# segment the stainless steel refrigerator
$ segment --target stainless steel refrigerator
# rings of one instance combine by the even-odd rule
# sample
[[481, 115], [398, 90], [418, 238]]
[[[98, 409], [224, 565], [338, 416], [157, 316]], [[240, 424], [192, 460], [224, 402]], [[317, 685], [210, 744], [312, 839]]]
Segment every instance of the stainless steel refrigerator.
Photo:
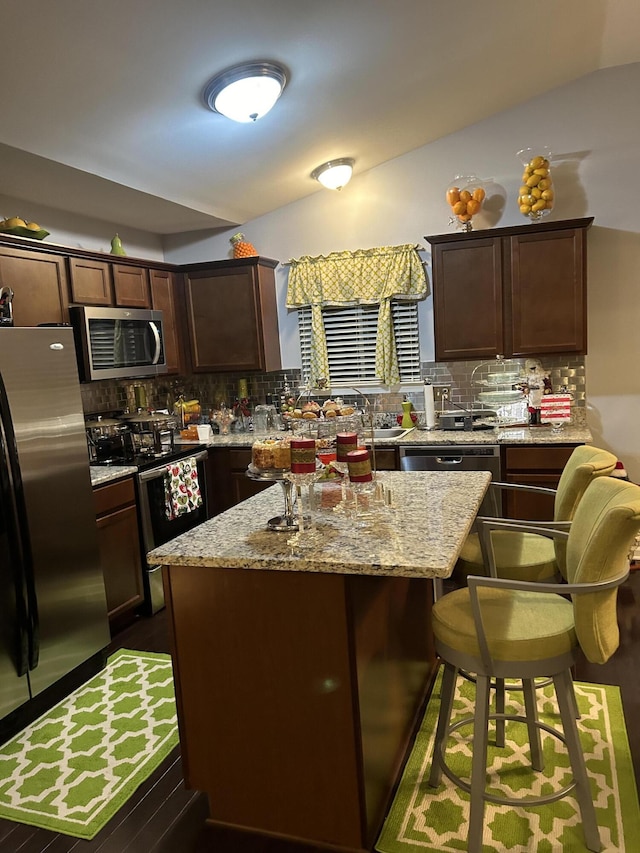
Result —
[[33, 708], [40, 710], [63, 697], [56, 695], [64, 684], [72, 687], [103, 666], [110, 637], [105, 592], [100, 562], [84, 420], [72, 329], [63, 327], [12, 328], [0, 328], [0, 736], [5, 736], [5, 727], [17, 729], [21, 720], [34, 719]]

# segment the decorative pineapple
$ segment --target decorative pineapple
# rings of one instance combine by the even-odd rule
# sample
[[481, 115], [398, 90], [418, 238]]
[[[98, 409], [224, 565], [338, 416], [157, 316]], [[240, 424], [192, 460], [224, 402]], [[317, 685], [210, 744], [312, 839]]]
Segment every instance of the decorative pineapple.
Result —
[[233, 247], [233, 258], [243, 258], [257, 256], [258, 252], [253, 245], [245, 240], [245, 235], [242, 233], [237, 233], [230, 238], [230, 241]]

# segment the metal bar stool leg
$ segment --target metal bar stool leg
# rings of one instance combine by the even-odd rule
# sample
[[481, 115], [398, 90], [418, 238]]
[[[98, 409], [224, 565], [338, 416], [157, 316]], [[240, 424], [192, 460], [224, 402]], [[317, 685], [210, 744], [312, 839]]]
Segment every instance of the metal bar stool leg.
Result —
[[[505, 714], [505, 680], [502, 678], [495, 678], [496, 714]], [[495, 743], [498, 748], [504, 748], [505, 744], [505, 720], [497, 718], [495, 722]]]
[[530, 746], [531, 762], [533, 769], [541, 772], [544, 768], [544, 762], [542, 750], [540, 728], [536, 725], [537, 719], [536, 687], [534, 681], [529, 679], [523, 679], [523, 693], [527, 723], [528, 734]]
[[586, 845], [588, 849], [597, 853], [602, 850], [602, 846], [583, 753], [579, 738], [575, 715], [576, 705], [575, 696], [570, 672], [568, 670], [554, 676], [554, 681], [567, 748], [576, 785], [575, 792], [579, 804]]
[[440, 784], [442, 775], [441, 758], [446, 745], [447, 733], [451, 715], [458, 671], [453, 665], [445, 662], [441, 690], [441, 700], [434, 745], [434, 749], [430, 774], [428, 784], [432, 787], [436, 787]]
[[470, 803], [469, 838], [468, 849], [469, 853], [482, 853], [484, 818], [486, 775], [486, 768], [488, 737], [488, 728], [490, 677], [477, 675], [476, 703], [474, 721]]

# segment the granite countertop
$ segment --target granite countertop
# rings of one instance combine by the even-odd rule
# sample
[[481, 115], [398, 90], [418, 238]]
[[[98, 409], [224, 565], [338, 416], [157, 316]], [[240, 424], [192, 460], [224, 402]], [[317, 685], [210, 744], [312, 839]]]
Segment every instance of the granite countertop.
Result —
[[137, 473], [137, 467], [130, 465], [116, 466], [118, 465], [107, 465], [103, 466], [90, 466], [91, 482], [93, 488]]
[[[555, 433], [550, 426], [530, 427], [504, 427], [486, 430], [462, 431], [464, 430], [447, 431], [439, 429], [427, 430], [416, 428], [399, 438], [376, 438], [373, 443], [377, 446], [446, 445], [475, 444], [577, 444], [590, 443], [593, 437], [587, 425], [569, 425]], [[214, 435], [208, 442], [208, 447], [250, 447], [258, 436], [250, 433], [231, 433], [227, 435]], [[179, 438], [175, 444], [182, 443]]]
[[[374, 446], [394, 447], [398, 446], [435, 445], [447, 446], [467, 444], [511, 445], [518, 444], [575, 444], [592, 443], [592, 434], [586, 425], [571, 425], [554, 433], [549, 426], [537, 427], [507, 427], [490, 430], [478, 430], [467, 432], [460, 430], [453, 431], [413, 429], [399, 438], [377, 438], [373, 440]], [[137, 468], [133, 465], [117, 466], [91, 466], [91, 480], [93, 488], [137, 473]], [[231, 433], [227, 435], [214, 435], [206, 445], [211, 448], [250, 448], [258, 436], [250, 433]], [[188, 444], [192, 445], [194, 441], [187, 441], [177, 438], [174, 445]]]
[[284, 497], [281, 485], [276, 484], [152, 551], [148, 559], [154, 563], [192, 566], [431, 578], [444, 578], [450, 575], [490, 482], [490, 473], [481, 472], [378, 472], [378, 478], [391, 493], [393, 507], [380, 509], [373, 524], [358, 529], [352, 519], [334, 511], [333, 506], [340, 500], [341, 490], [338, 483], [317, 484], [316, 490], [321, 508], [317, 514], [317, 528], [321, 536], [319, 545], [307, 547], [296, 544], [294, 534], [267, 529], [267, 520], [284, 512]]

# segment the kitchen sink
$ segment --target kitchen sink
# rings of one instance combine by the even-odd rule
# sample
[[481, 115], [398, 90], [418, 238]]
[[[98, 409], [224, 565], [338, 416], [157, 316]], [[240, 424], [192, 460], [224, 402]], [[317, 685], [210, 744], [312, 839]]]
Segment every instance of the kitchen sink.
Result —
[[375, 438], [397, 438], [409, 431], [401, 427], [395, 427], [391, 428], [382, 428], [374, 429], [373, 434]]

